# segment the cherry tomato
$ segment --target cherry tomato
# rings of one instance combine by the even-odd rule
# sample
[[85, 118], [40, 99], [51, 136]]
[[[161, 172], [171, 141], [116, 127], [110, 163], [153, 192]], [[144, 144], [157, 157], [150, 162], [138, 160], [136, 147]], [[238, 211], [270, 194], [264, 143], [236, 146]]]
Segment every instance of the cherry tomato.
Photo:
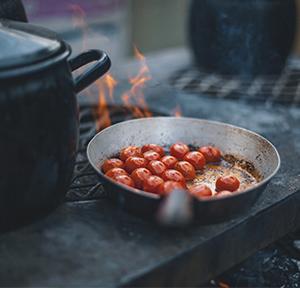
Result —
[[163, 174], [162, 173], [166, 170], [166, 167], [161, 161], [155, 160], [151, 161], [150, 161], [147, 167], [152, 173], [159, 176]]
[[164, 156], [161, 160], [165, 165], [168, 169], [173, 169], [178, 161], [175, 157], [167, 155], [168, 156]]
[[152, 175], [145, 180], [143, 184], [143, 190], [149, 192], [157, 194], [162, 194], [163, 190], [163, 186], [164, 182], [163, 179], [158, 176]]
[[166, 154], [165, 153], [163, 147], [160, 146], [155, 144], [147, 144], [143, 146], [142, 146], [141, 150], [143, 154], [144, 153], [148, 151], [153, 151], [157, 153], [162, 157]]
[[144, 154], [143, 152], [143, 156], [147, 161], [158, 160], [159, 160], [161, 156], [160, 155], [160, 154], [154, 151], [150, 150], [148, 152], [147, 150]]
[[170, 154], [180, 160], [182, 160], [184, 157], [189, 151], [189, 147], [185, 144], [181, 143], [175, 143], [177, 144], [173, 144], [170, 148]]
[[105, 173], [110, 170], [114, 168], [124, 168], [124, 162], [121, 160], [116, 158], [113, 158], [105, 160], [102, 166], [102, 171]]
[[216, 190], [219, 191], [223, 191], [227, 190], [232, 192], [236, 191], [239, 187], [240, 185], [240, 181], [234, 176], [225, 176], [223, 177], [219, 177], [216, 182]]
[[175, 165], [175, 169], [182, 173], [182, 174], [186, 180], [192, 180], [196, 177], [196, 173], [195, 169], [189, 162], [185, 161], [180, 161]]
[[134, 188], [134, 186], [135, 188], [134, 183], [130, 176], [126, 175], [119, 175], [115, 177], [114, 180], [119, 183], [127, 186], [132, 187]]
[[184, 156], [184, 160], [188, 162], [193, 165], [196, 170], [201, 169], [203, 169], [206, 163], [206, 161], [204, 155], [202, 153], [195, 151], [191, 151], [193, 152], [189, 152]]
[[141, 149], [139, 147], [135, 146], [129, 146], [125, 148], [123, 148], [120, 152], [120, 159], [125, 162], [127, 158], [135, 156], [136, 157], [142, 157]]
[[139, 188], [137, 189], [141, 189], [143, 188], [143, 184], [146, 179], [152, 175], [150, 171], [148, 169], [144, 168], [137, 168], [132, 172], [131, 177], [133, 180], [135, 184], [135, 187]]
[[183, 184], [185, 187], [185, 179], [181, 172], [180, 172], [176, 170], [170, 169], [163, 172], [162, 177], [165, 181], [170, 181], [179, 182]]
[[134, 157], [129, 157], [125, 162], [125, 169], [128, 173], [132, 173], [135, 169], [140, 168], [146, 167], [147, 163], [147, 160], [143, 158], [139, 157], [136, 157], [132, 156]]
[[173, 190], [178, 189], [185, 189], [185, 185], [181, 184], [183, 183], [172, 181], [167, 181], [165, 182], [164, 182], [162, 190], [162, 195], [166, 195], [170, 194]]
[[201, 199], [202, 198], [207, 198], [212, 196], [212, 192], [210, 188], [207, 186], [203, 184], [198, 184], [189, 188], [190, 193], [196, 197]]
[[219, 149], [211, 146], [204, 146], [199, 149], [199, 153], [200, 151], [204, 156], [206, 160], [207, 163], [212, 162], [219, 162], [221, 159], [221, 153]]
[[231, 196], [233, 194], [229, 191], [220, 191], [222, 192], [218, 192], [215, 196], [215, 197], [220, 198], [228, 196]]
[[107, 172], [106, 173], [105, 175], [111, 178], [115, 179], [116, 176], [123, 175], [128, 175], [128, 174], [124, 169], [120, 168], [114, 168], [112, 169]]

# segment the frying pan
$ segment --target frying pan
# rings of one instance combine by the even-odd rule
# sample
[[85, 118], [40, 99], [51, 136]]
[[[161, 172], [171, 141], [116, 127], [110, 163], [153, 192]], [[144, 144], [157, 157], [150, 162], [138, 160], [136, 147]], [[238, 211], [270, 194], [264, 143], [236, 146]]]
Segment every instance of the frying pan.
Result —
[[[226, 220], [247, 210], [253, 205], [268, 183], [278, 170], [280, 166], [280, 158], [276, 149], [268, 140], [253, 132], [227, 124], [211, 121], [191, 118], [161, 117], [153, 117], [127, 121], [114, 125], [98, 133], [90, 142], [87, 148], [87, 155], [90, 163], [98, 174], [110, 198], [126, 210], [147, 218], [154, 219], [159, 215], [171, 215], [175, 213], [180, 218], [192, 219], [203, 224], [215, 223]], [[224, 154], [229, 154], [252, 163], [261, 176], [261, 182], [242, 192], [233, 193], [231, 196], [206, 200], [200, 200], [191, 196], [187, 192], [179, 191], [174, 191], [165, 199], [157, 195], [138, 190], [133, 190], [119, 184], [104, 176], [101, 170], [102, 163], [107, 159], [117, 154], [123, 148], [130, 145], [142, 146], [147, 143], [154, 143], [166, 147], [177, 142], [183, 142], [194, 146], [213, 145], [218, 146]]]

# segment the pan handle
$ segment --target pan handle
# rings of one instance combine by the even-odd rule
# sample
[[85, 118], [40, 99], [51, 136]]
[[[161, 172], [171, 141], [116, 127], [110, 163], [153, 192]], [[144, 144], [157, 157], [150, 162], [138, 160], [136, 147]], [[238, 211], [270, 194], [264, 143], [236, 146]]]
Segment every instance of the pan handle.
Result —
[[108, 71], [111, 65], [111, 61], [107, 54], [102, 51], [98, 50], [90, 50], [80, 54], [69, 60], [69, 64], [72, 71], [76, 70], [81, 67], [91, 62], [96, 61], [95, 63], [91, 65], [88, 69], [74, 79], [75, 85], [75, 92], [77, 93], [81, 91], [87, 87], [103, 75]]
[[193, 199], [189, 193], [185, 190], [180, 190], [176, 189], [164, 199], [158, 210], [157, 217], [158, 222], [163, 226], [174, 227], [184, 227], [190, 224], [193, 220], [194, 213], [193, 208]]

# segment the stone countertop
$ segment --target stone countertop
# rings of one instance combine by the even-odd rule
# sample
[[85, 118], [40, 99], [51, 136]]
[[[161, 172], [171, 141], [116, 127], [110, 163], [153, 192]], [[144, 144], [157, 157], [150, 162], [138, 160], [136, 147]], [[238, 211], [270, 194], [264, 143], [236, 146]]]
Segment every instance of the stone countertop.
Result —
[[65, 203], [49, 216], [30, 225], [0, 236], [0, 286], [97, 286], [101, 287], [138, 285], [159, 286], [194, 286], [205, 282], [243, 260], [256, 251], [266, 246], [291, 231], [300, 227], [300, 108], [283, 106], [271, 103], [267, 104], [219, 99], [198, 95], [179, 93], [166, 85], [160, 85], [160, 79], [150, 83], [146, 95], [151, 108], [166, 113], [179, 102], [184, 116], [203, 118], [227, 122], [250, 129], [265, 136], [278, 148], [283, 163], [279, 172], [249, 212], [233, 220], [220, 224], [205, 226], [194, 226], [184, 230], [167, 230], [120, 210], [107, 200], [82, 201]]

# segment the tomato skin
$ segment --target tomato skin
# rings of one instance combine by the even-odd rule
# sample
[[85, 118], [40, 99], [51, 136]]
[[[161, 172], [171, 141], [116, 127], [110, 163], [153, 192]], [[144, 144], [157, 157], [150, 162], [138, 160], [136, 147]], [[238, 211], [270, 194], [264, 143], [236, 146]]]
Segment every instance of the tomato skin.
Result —
[[222, 192], [218, 192], [215, 196], [215, 197], [220, 198], [228, 196], [231, 196], [232, 194], [232, 192], [228, 191], [220, 191]]
[[147, 150], [144, 154], [143, 152], [143, 156], [147, 161], [151, 162], [149, 161], [155, 160], [159, 160], [161, 158], [160, 154], [154, 151], [150, 150], [148, 152]]
[[178, 189], [180, 190], [185, 189], [185, 185], [181, 184], [183, 183], [172, 181], [168, 181], [164, 182], [162, 189], [161, 195], [165, 196], [170, 194], [173, 190]]
[[127, 160], [125, 162], [125, 169], [128, 173], [132, 173], [135, 169], [140, 168], [146, 167], [147, 163], [147, 160], [143, 158], [139, 157], [132, 156], [132, 157], [127, 158]]
[[200, 199], [207, 198], [211, 197], [213, 195], [211, 189], [207, 186], [203, 184], [198, 184], [189, 188], [190, 193], [194, 196]]
[[120, 159], [125, 162], [129, 157], [143, 157], [142, 153], [140, 148], [136, 146], [130, 146], [123, 148], [120, 152]]
[[234, 176], [225, 176], [223, 177], [219, 177], [216, 182], [216, 191], [227, 191], [225, 190], [232, 192], [237, 191], [240, 185], [240, 181]]
[[132, 172], [131, 177], [133, 179], [136, 188], [141, 189], [143, 188], [143, 184], [146, 179], [151, 176], [152, 176], [152, 174], [148, 169], [144, 168], [137, 168]]
[[114, 168], [105, 173], [106, 176], [110, 178], [115, 179], [116, 176], [123, 175], [128, 175], [128, 174], [124, 169], [120, 168]]
[[193, 152], [189, 152], [184, 156], [184, 160], [188, 162], [193, 165], [196, 170], [203, 169], [206, 163], [206, 160], [203, 154], [197, 151], [191, 151]]
[[172, 169], [167, 169], [169, 170], [164, 171], [162, 175], [162, 178], [166, 181], [180, 182], [181, 184], [185, 186], [185, 179], [182, 173], [176, 170]]
[[177, 158], [176, 158], [173, 156], [165, 155], [167, 156], [164, 156], [161, 160], [165, 165], [167, 168], [168, 169], [173, 169], [178, 161]]
[[143, 184], [143, 189], [144, 191], [156, 194], [160, 194], [159, 195], [163, 193], [163, 186], [164, 182], [163, 179], [158, 176], [154, 175], [152, 175], [145, 180]]
[[124, 185], [127, 186], [134, 188], [135, 188], [134, 182], [133, 181], [130, 176], [126, 175], [119, 175], [114, 178], [114, 179], [116, 182]]
[[151, 161], [150, 161], [148, 165], [147, 164], [147, 168], [151, 171], [150, 172], [155, 175], [161, 176], [164, 171], [166, 170], [166, 167], [161, 161], [155, 160]]
[[105, 173], [114, 168], [124, 168], [124, 162], [121, 160], [116, 158], [113, 158], [105, 160], [102, 166], [102, 171]]
[[221, 151], [217, 148], [210, 146], [204, 146], [199, 149], [199, 152], [203, 154], [205, 158], [207, 163], [214, 162], [219, 162], [221, 159]]
[[141, 152], [144, 153], [148, 151], [153, 151], [157, 153], [162, 157], [166, 154], [165, 153], [163, 147], [160, 146], [156, 144], [147, 144], [143, 146], [142, 145]]
[[175, 165], [175, 169], [180, 172], [181, 172], [185, 179], [188, 180], [192, 180], [196, 177], [196, 173], [195, 169], [189, 162], [185, 161], [180, 161]]
[[189, 152], [189, 148], [186, 144], [182, 143], [174, 143], [170, 148], [170, 154], [176, 158], [180, 160], [182, 160], [187, 153]]

